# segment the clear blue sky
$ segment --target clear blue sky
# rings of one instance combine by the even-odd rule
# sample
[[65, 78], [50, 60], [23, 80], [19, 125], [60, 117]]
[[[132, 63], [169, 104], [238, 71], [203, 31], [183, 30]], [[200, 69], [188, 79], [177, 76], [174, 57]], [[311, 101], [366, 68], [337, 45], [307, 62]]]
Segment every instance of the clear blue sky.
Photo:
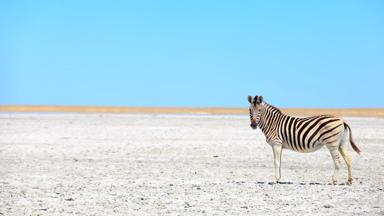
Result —
[[265, 100], [277, 106], [288, 107], [384, 107], [384, 1], [376, 1], [210, 1], [206, 0], [180, 1], [83, 1], [74, 0], [18, 1], [0, 2], [0, 104], [65, 105], [167, 106], [184, 106], [203, 107], [208, 106], [247, 107], [247, 95], [263, 95]]

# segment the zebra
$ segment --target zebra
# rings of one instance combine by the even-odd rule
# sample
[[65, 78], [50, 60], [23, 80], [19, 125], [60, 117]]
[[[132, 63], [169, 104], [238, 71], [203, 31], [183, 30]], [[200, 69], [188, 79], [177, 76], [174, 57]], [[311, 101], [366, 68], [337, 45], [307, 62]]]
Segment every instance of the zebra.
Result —
[[359, 154], [361, 151], [352, 138], [352, 134], [350, 126], [342, 119], [331, 115], [320, 115], [303, 118], [299, 118], [287, 115], [282, 112], [277, 108], [265, 102], [262, 96], [248, 96], [248, 101], [250, 104], [249, 111], [251, 123], [250, 125], [252, 129], [260, 128], [266, 138], [267, 143], [272, 147], [274, 157], [275, 175], [275, 179], [278, 184], [281, 177], [281, 161], [282, 149], [287, 149], [299, 152], [307, 153], [316, 151], [325, 145], [330, 152], [334, 163], [334, 172], [332, 178], [333, 185], [337, 183], [340, 165], [340, 153], [345, 161], [348, 169], [348, 179], [347, 184], [352, 184], [352, 160], [349, 154], [346, 141], [347, 137], [347, 130], [349, 133], [349, 140], [353, 149]]

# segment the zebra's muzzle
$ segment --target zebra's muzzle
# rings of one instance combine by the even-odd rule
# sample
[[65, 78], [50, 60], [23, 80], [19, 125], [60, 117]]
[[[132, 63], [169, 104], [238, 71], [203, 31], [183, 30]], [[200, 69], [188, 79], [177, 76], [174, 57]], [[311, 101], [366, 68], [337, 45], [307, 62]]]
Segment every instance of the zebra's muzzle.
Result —
[[252, 128], [253, 129], [257, 129], [257, 124], [253, 122], [250, 124], [251, 129]]

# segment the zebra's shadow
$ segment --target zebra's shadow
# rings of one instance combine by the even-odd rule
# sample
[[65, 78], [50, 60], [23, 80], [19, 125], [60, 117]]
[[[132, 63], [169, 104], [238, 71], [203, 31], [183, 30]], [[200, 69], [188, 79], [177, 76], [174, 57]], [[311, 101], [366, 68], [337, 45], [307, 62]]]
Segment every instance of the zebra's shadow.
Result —
[[326, 186], [330, 185], [341, 186], [348, 185], [345, 183], [341, 183], [337, 184], [329, 183], [311, 182], [294, 182], [288, 181], [270, 182], [258, 181], [255, 183], [259, 184], [264, 185], [262, 184], [269, 185], [319, 185]]

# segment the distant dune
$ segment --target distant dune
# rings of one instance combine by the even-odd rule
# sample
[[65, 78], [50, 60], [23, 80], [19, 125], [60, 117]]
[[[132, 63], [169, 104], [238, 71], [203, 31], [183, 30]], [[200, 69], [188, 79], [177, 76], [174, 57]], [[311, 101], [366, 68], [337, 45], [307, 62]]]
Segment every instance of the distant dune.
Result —
[[[124, 107], [102, 106], [0, 106], [0, 112], [65, 112], [88, 113], [145, 113], [168, 114], [236, 114], [248, 114], [247, 108], [227, 108], [215, 107], [199, 108], [177, 107]], [[338, 116], [350, 116], [373, 117], [384, 117], [384, 108], [357, 108], [339, 109], [331, 108], [333, 109], [315, 108], [282, 108], [281, 110], [285, 113], [298, 116], [306, 116], [322, 114], [332, 114]]]

